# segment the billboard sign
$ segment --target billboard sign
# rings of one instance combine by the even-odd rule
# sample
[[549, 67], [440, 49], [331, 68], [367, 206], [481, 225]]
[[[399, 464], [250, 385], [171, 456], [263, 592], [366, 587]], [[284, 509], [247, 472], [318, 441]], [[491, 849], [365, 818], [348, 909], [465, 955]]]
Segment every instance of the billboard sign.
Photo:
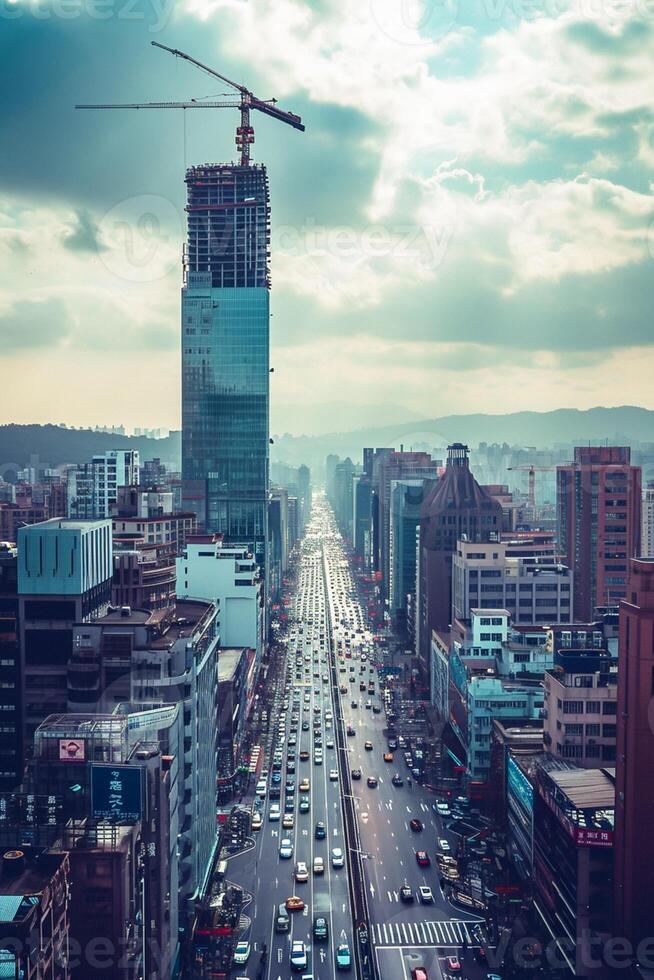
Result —
[[132, 822], [140, 819], [143, 812], [143, 770], [139, 766], [92, 764], [91, 769], [91, 792], [92, 812], [94, 819], [107, 819], [119, 822]]
[[58, 756], [60, 761], [71, 762], [85, 762], [86, 755], [85, 750], [85, 743], [84, 739], [76, 738], [59, 739], [59, 747]]

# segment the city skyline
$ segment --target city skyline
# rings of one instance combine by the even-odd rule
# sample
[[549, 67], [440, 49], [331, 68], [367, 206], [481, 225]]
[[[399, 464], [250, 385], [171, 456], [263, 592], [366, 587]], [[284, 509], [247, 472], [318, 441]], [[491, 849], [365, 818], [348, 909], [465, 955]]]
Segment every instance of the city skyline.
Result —
[[[272, 429], [283, 431], [299, 400], [315, 407], [319, 426], [337, 395], [352, 407], [380, 404], [380, 392], [392, 385], [398, 407], [424, 418], [455, 412], [458, 406], [485, 412], [634, 403], [654, 408], [648, 376], [651, 339], [646, 312], [652, 289], [651, 125], [645, 109], [653, 31], [647, 10], [573, 5], [521, 14], [516, 4], [478, 6], [473, 14], [450, 3], [411, 9], [403, 22], [390, 2], [329, 5], [207, 3], [193, 0], [169, 7], [138, 3], [129, 15], [117, 5], [98, 18], [92, 5], [80, 3], [73, 18], [13, 3], [2, 25], [5, 61], [16, 84], [14, 98], [3, 106], [3, 131], [14, 137], [2, 168], [0, 312], [7, 397], [16, 421], [46, 421], [55, 402], [58, 416], [71, 424], [92, 424], [113, 414], [116, 372], [127, 348], [159, 375], [145, 411], [138, 385], [123, 393], [125, 424], [179, 426], [179, 297], [185, 165], [231, 159], [234, 119], [224, 113], [76, 113], [72, 106], [80, 102], [215, 96], [217, 87], [148, 47], [152, 38], [178, 45], [303, 115], [311, 129], [303, 138], [258, 119], [254, 160], [266, 162], [273, 188], [271, 365]], [[252, 31], [273, 39], [269, 57], [251, 58]], [[62, 395], [60, 382], [74, 353], [75, 371]], [[18, 396], [28, 375], [35, 393], [28, 404]], [[629, 70], [615, 67], [629, 56]]]

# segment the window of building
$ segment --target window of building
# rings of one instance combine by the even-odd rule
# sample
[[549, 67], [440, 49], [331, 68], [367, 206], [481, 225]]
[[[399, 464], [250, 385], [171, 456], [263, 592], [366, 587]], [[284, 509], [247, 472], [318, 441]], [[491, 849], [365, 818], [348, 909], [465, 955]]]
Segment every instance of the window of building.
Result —
[[617, 708], [617, 701], [607, 701], [602, 702], [602, 714], [606, 716], [609, 715], [615, 715]]
[[601, 714], [601, 702], [595, 700], [591, 700], [586, 702], [586, 713], [591, 714]]
[[563, 714], [579, 714], [583, 713], [584, 709], [584, 702], [575, 700], [564, 701], [563, 708]]

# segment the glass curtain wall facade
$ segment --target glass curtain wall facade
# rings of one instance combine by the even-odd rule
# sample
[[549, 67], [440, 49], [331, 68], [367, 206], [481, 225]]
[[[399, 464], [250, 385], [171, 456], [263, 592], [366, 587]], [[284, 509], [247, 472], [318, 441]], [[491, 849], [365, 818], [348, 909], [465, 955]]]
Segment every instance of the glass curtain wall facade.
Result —
[[199, 526], [210, 532], [223, 532], [227, 541], [251, 545], [261, 566], [265, 566], [269, 455], [269, 266], [270, 214], [267, 176], [264, 166], [206, 165], [187, 170], [188, 237], [184, 258], [184, 284], [182, 292], [182, 468], [185, 508], [197, 512]]

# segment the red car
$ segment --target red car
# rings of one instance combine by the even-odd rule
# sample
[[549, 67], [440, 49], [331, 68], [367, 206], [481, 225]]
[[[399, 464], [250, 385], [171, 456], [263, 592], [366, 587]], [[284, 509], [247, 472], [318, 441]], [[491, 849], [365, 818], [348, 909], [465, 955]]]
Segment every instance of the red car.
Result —
[[448, 956], [446, 960], [446, 964], [447, 968], [450, 972], [461, 972], [461, 966], [459, 961], [456, 956]]
[[416, 860], [419, 866], [425, 867], [430, 865], [430, 860], [429, 856], [427, 852], [423, 850], [418, 850], [420, 851], [416, 851]]
[[424, 827], [423, 823], [417, 818], [412, 818], [409, 822], [410, 829], [415, 832], [421, 832]]

